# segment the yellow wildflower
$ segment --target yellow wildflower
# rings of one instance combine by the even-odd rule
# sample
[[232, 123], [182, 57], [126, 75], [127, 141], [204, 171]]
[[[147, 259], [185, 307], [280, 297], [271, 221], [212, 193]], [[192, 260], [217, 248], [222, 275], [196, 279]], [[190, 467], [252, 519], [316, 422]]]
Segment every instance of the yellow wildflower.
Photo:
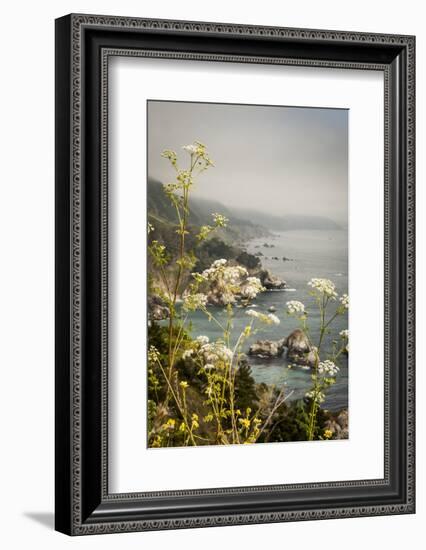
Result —
[[191, 418], [192, 420], [192, 429], [197, 429], [199, 426], [198, 418], [199, 420], [199, 418], [197, 414], [195, 413], [193, 413]]
[[162, 439], [160, 435], [156, 435], [154, 438], [153, 443], [152, 441], [151, 447], [153, 447], [157, 448], [162, 446]]
[[250, 420], [247, 418], [240, 418], [239, 421], [241, 425], [245, 428], [250, 428]]
[[175, 427], [176, 422], [175, 419], [171, 418], [167, 420], [166, 426], [167, 428], [174, 429]]

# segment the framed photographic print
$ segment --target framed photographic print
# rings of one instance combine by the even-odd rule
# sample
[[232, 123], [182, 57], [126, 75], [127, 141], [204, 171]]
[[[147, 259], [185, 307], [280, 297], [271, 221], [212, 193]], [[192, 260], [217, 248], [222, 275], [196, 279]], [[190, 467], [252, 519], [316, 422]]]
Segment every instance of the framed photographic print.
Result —
[[414, 36], [403, 36], [70, 14], [56, 21], [56, 529], [70, 535], [414, 513], [414, 128]]

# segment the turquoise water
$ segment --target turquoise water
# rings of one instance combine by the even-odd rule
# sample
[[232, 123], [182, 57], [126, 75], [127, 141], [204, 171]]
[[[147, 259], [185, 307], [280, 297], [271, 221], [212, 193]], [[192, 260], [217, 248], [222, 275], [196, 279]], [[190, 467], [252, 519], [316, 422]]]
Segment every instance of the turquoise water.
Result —
[[[287, 282], [288, 289], [281, 291], [267, 291], [259, 295], [253, 303], [258, 311], [267, 313], [270, 306], [274, 306], [281, 323], [277, 326], [261, 326], [258, 322], [259, 331], [247, 341], [244, 351], [247, 352], [250, 344], [260, 339], [277, 340], [287, 336], [298, 326], [297, 321], [286, 314], [286, 302], [290, 300], [301, 300], [310, 312], [309, 321], [313, 342], [317, 341], [319, 328], [319, 319], [316, 309], [311, 309], [313, 302], [307, 283], [313, 277], [332, 279], [339, 295], [348, 292], [348, 237], [346, 231], [310, 230], [274, 233], [273, 237], [252, 240], [247, 245], [247, 251], [253, 253], [261, 251], [264, 255], [261, 259], [263, 266], [279, 277]], [[257, 382], [263, 382], [281, 387], [286, 384], [289, 392], [293, 391], [289, 400], [301, 398], [311, 385], [310, 371], [299, 367], [289, 369], [285, 354], [281, 358], [265, 359], [249, 357], [253, 376]], [[341, 357], [339, 365], [340, 369], [335, 385], [330, 388], [323, 406], [331, 410], [336, 410], [348, 406], [348, 362], [346, 357]], [[193, 337], [203, 334], [213, 339], [222, 337], [220, 329], [201, 312], [194, 312], [191, 316]], [[236, 339], [248, 321], [245, 308], [234, 308], [234, 320], [233, 333]], [[332, 333], [325, 344], [329, 344], [333, 338], [338, 339], [339, 330], [348, 328], [347, 315], [337, 317], [331, 327]], [[226, 312], [218, 308], [211, 308], [213, 314], [219, 319], [225, 320]], [[271, 248], [262, 247], [264, 242], [275, 245]], [[282, 257], [289, 257], [292, 261], [283, 261]], [[280, 260], [272, 260], [275, 255]]]

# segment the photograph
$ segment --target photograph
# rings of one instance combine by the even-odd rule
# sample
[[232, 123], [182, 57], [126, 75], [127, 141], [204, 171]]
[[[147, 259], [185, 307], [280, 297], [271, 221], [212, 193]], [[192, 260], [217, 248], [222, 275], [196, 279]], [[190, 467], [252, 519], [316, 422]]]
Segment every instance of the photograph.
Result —
[[147, 448], [349, 440], [349, 292], [348, 153], [349, 109], [337, 108], [147, 100], [147, 363], [140, 365], [147, 377]]

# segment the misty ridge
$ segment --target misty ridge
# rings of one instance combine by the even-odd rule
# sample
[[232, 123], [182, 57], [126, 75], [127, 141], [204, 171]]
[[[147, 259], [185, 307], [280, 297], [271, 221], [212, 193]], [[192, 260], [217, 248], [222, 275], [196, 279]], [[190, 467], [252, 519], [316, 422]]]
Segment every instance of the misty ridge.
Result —
[[[233, 233], [227, 237], [243, 238], [243, 239], [267, 236], [273, 231], [312, 230], [345, 230], [342, 225], [325, 216], [283, 213], [282, 216], [272, 215], [267, 212], [250, 208], [228, 206], [217, 200], [195, 197], [191, 197], [189, 207], [189, 222], [195, 226], [211, 222], [211, 212], [217, 212], [223, 214], [229, 219], [229, 225], [227, 231]], [[147, 202], [149, 215], [164, 223], [169, 223], [175, 219], [175, 212], [165, 197], [161, 183], [153, 178], [148, 178]]]
[[148, 105], [148, 177], [166, 183], [170, 178], [170, 168], [161, 155], [165, 148], [175, 151], [183, 164], [187, 162], [182, 147], [195, 140], [205, 144], [214, 165], [213, 169], [204, 172], [191, 191], [191, 202], [200, 199], [223, 203], [235, 218], [253, 222], [276, 231], [295, 229], [316, 229], [331, 228], [326, 219], [346, 228], [348, 216], [348, 114], [346, 110], [333, 109], [168, 102], [150, 101]]

